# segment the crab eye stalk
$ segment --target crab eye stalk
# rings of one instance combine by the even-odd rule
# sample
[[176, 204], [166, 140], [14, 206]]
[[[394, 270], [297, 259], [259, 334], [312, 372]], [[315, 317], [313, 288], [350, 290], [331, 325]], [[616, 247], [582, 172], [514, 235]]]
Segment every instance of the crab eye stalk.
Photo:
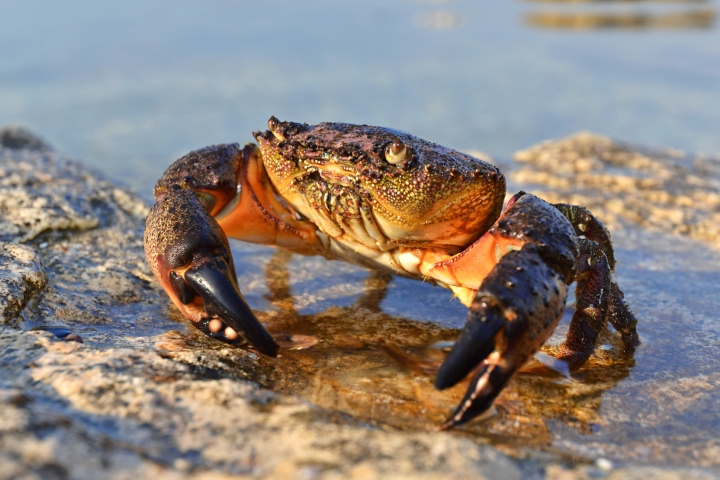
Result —
[[271, 116], [268, 122], [268, 128], [273, 135], [274, 135], [277, 140], [281, 141], [285, 141], [285, 137], [282, 133], [278, 131], [278, 129], [280, 122], [275, 116]]
[[397, 137], [394, 141], [385, 148], [385, 160], [394, 165], [398, 165], [403, 163], [408, 160], [410, 156], [408, 151], [404, 143]]

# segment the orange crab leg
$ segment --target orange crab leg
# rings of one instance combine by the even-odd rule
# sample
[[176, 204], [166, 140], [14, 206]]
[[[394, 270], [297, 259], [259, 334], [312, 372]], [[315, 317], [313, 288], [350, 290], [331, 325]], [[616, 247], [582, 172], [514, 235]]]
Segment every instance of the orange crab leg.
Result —
[[297, 219], [294, 212], [278, 199], [263, 167], [257, 146], [249, 145], [241, 149], [236, 143], [209, 147], [189, 153], [170, 166], [156, 186], [155, 192], [158, 201], [151, 211], [146, 224], [145, 247], [148, 261], [160, 283], [184, 316], [203, 332], [215, 338], [232, 343], [238, 343], [241, 333], [255, 349], [269, 356], [277, 356], [279, 346], [258, 320], [242, 297], [238, 284], [226, 234], [246, 241], [281, 246], [302, 253], [315, 253], [323, 247], [313, 225]]
[[171, 165], [156, 186], [155, 192], [158, 200], [147, 219], [145, 242], [147, 259], [160, 283], [186, 318], [207, 335], [231, 343], [237, 343], [242, 335], [258, 351], [269, 356], [277, 356], [279, 346], [258, 320], [242, 297], [227, 240], [228, 236], [250, 242], [283, 247], [297, 253], [316, 254], [327, 251], [314, 224], [304, 220], [279, 198], [267, 175], [257, 146], [250, 144], [242, 148], [235, 144], [210, 146], [190, 153]]
[[279, 246], [297, 253], [308, 254], [320, 254], [325, 250], [316, 232], [317, 227], [311, 223], [297, 219], [295, 212], [278, 198], [264, 168], [258, 147], [250, 143], [244, 149], [239, 174], [237, 197], [214, 216], [228, 237], [252, 243]]
[[[470, 307], [477, 291], [480, 287], [483, 281], [491, 272], [506, 253], [521, 249], [525, 242], [515, 237], [507, 237], [494, 230], [490, 230], [465, 249], [456, 255], [450, 256], [446, 252], [430, 250], [423, 253], [418, 269], [420, 273], [441, 283], [451, 290], [466, 307]], [[517, 198], [513, 197], [505, 208], [506, 213], [514, 204]]]
[[508, 252], [522, 248], [523, 242], [517, 239], [505, 237], [494, 232], [488, 232], [477, 240], [469, 247], [458, 254], [448, 258], [444, 255], [431, 252], [424, 254], [423, 261], [428, 261], [429, 267], [420, 266], [419, 270], [423, 275], [433, 278], [450, 288], [458, 298], [466, 307], [470, 306], [483, 280], [487, 277], [504, 255]]

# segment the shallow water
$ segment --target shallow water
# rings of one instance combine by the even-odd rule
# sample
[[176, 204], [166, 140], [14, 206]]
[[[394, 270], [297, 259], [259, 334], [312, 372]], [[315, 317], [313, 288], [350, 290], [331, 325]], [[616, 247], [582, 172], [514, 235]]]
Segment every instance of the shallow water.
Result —
[[[542, 139], [565, 136], [583, 128], [642, 144], [709, 152], [720, 152], [720, 34], [717, 27], [718, 0], [695, 2], [589, 2], [580, 5], [515, 0], [500, 2], [398, 0], [390, 3], [378, 0], [352, 4], [318, 0], [301, 2], [275, 1], [214, 2], [151, 0], [104, 4], [83, 0], [63, 2], [42, 1], [1, 3], [0, 123], [20, 123], [42, 134], [60, 151], [91, 163], [111, 177], [126, 182], [148, 199], [154, 182], [173, 159], [207, 144], [250, 141], [250, 131], [263, 128], [270, 115], [304, 122], [341, 121], [391, 126], [460, 150], [482, 150], [501, 159]], [[669, 26], [660, 21], [626, 25], [582, 23], [574, 28], [541, 24], [537, 17], [604, 18], [608, 16], [654, 19], [690, 14], [702, 16], [707, 21]]]

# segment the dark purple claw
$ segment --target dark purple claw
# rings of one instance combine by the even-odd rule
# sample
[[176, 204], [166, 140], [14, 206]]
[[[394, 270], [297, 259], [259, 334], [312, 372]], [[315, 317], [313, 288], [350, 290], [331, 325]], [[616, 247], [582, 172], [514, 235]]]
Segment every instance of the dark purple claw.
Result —
[[235, 284], [230, 280], [227, 265], [221, 260], [216, 259], [207, 261], [186, 271], [184, 278], [187, 283], [203, 300], [206, 312], [211, 317], [216, 316], [237, 332], [242, 333], [251, 344], [259, 351], [267, 356], [274, 357], [278, 355], [280, 346], [261, 324], [245, 301]]

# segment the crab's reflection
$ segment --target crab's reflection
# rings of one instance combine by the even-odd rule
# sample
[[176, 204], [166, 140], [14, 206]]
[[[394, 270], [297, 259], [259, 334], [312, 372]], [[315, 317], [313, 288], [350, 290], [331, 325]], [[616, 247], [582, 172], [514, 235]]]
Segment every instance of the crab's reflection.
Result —
[[[295, 309], [287, 265], [292, 256], [286, 251], [277, 251], [265, 267], [265, 278], [269, 291], [267, 299], [277, 310], [255, 312], [285, 349], [279, 359], [238, 355], [228, 367], [238, 376], [252, 380], [276, 391], [298, 395], [323, 408], [340, 411], [362, 420], [402, 429], [435, 429], [461, 397], [467, 385], [462, 384], [446, 391], [438, 391], [433, 387], [434, 375], [457, 335], [457, 330], [389, 315], [380, 309], [391, 277], [375, 271], [368, 276], [363, 293], [352, 306], [334, 307], [313, 315], [300, 314]], [[591, 433], [605, 422], [599, 412], [602, 392], [612, 388], [629, 374], [633, 361], [622, 355], [622, 342], [617, 334], [608, 332], [600, 339], [604, 347], [571, 379], [542, 367], [531, 366], [512, 380], [499, 397], [491, 414], [458, 429], [462, 432], [482, 436], [511, 450], [525, 446], [549, 447], [554, 439], [546, 421], [553, 419], [561, 421], [584, 433]], [[205, 349], [213, 342], [196, 336], [189, 343]], [[213, 355], [213, 343], [207, 354]]]

